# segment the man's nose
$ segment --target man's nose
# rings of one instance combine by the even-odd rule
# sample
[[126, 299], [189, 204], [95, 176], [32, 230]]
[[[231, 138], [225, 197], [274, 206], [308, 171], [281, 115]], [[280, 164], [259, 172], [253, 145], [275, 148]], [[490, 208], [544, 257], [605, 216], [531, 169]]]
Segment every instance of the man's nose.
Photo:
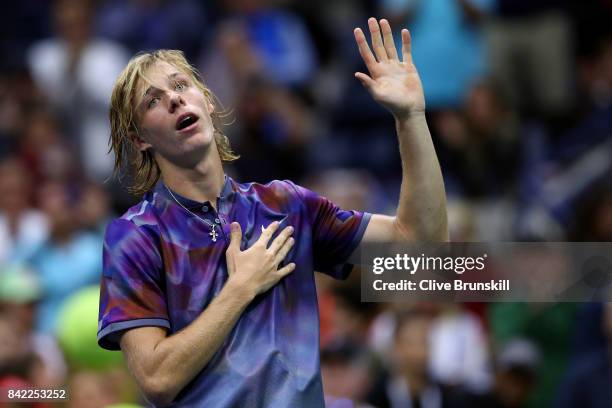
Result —
[[169, 108], [172, 113], [177, 107], [178, 107], [183, 104], [184, 104], [184, 102], [180, 94], [176, 92], [170, 92], [169, 97]]

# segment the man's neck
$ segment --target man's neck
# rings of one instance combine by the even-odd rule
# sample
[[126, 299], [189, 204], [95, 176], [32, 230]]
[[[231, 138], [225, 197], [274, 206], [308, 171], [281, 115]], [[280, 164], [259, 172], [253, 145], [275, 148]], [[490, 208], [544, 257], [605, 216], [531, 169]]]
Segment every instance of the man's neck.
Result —
[[180, 167], [168, 162], [160, 163], [160, 167], [163, 181], [168, 188], [184, 197], [201, 202], [209, 201], [214, 206], [216, 206], [216, 198], [220, 196], [225, 180], [223, 168], [218, 154], [208, 154], [207, 157], [192, 168], [186, 168]]

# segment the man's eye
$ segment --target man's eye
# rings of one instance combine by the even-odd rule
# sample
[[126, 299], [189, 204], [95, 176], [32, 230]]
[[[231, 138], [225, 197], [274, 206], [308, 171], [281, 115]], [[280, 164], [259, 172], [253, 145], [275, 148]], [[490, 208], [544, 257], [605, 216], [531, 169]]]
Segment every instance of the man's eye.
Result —
[[159, 100], [161, 98], [157, 97], [153, 97], [148, 103], [147, 106], [149, 109], [155, 106]]
[[181, 91], [185, 89], [186, 88], [186, 84], [181, 82], [176, 82], [175, 87], [175, 88], [177, 91]]

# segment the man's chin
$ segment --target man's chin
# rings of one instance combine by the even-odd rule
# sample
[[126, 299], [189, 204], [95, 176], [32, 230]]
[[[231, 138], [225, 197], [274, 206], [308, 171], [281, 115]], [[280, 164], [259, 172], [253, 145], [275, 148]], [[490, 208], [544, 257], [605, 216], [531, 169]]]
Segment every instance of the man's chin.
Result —
[[209, 144], [213, 140], [214, 130], [212, 129], [202, 129], [200, 125], [192, 129], [179, 131], [178, 129], [175, 133], [179, 140], [192, 139], [202, 139], [202, 142]]
[[197, 138], [193, 137], [187, 140], [188, 144], [180, 155], [180, 159], [190, 163], [198, 162], [206, 158], [210, 154], [217, 154], [216, 146], [213, 139], [209, 137], [205, 138]]

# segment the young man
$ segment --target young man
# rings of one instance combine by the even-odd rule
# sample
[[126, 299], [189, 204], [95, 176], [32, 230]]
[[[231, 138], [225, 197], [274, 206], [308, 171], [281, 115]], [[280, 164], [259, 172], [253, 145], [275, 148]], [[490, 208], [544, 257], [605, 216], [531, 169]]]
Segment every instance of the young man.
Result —
[[111, 103], [112, 145], [120, 167], [127, 155], [132, 166], [135, 192], [146, 192], [143, 200], [107, 227], [105, 242], [98, 339], [101, 347], [123, 350], [130, 370], [147, 398], [157, 406], [208, 407], [315, 407], [324, 405], [319, 363], [319, 323], [313, 270], [344, 279], [351, 269], [348, 259], [362, 241], [442, 241], [447, 239], [445, 198], [441, 173], [424, 117], [425, 104], [419, 77], [410, 57], [410, 37], [407, 30], [402, 30], [402, 61], [397, 55], [388, 21], [369, 19], [374, 55], [359, 28], [355, 30], [356, 41], [370, 74], [355, 74], [377, 101], [391, 111], [396, 121], [404, 172], [396, 217], [341, 210], [323, 197], [287, 181], [275, 181], [265, 185], [239, 183], [224, 175], [222, 161], [235, 159], [226, 138], [219, 130], [213, 97], [178, 51], [159, 51], [134, 58], [117, 80]]

